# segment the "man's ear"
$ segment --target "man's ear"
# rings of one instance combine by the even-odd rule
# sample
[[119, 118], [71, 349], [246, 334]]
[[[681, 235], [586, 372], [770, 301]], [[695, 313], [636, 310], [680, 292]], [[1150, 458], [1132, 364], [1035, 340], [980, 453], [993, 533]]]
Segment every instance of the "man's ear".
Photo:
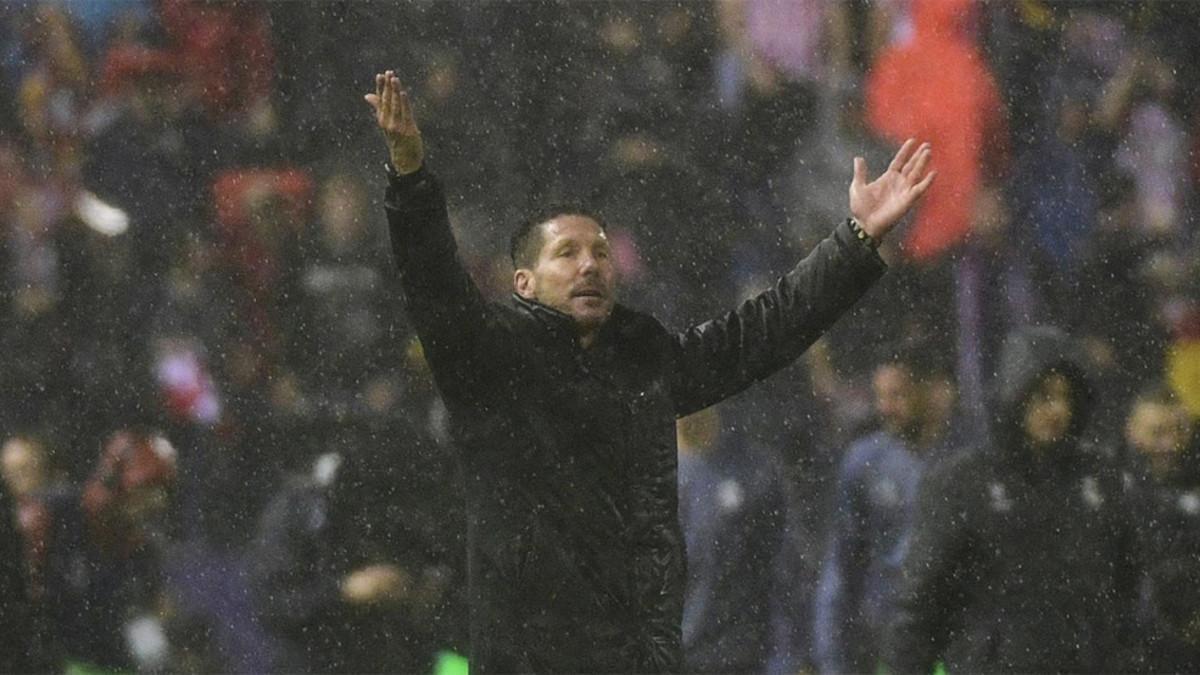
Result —
[[534, 274], [531, 270], [524, 268], [520, 268], [515, 271], [514, 276], [514, 291], [521, 297], [527, 300], [531, 300], [535, 299], [536, 285]]

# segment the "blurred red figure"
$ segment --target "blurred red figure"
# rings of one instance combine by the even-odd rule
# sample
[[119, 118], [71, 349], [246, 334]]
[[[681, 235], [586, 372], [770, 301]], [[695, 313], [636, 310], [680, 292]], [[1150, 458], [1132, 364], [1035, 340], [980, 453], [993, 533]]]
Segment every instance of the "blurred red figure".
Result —
[[197, 2], [193, 0], [163, 0], [159, 7], [160, 20], [172, 42], [180, 63], [195, 91], [199, 93], [206, 109], [217, 119], [252, 112], [266, 104], [272, 92], [276, 67], [269, 20], [265, 6], [254, 3], [232, 2]]
[[176, 476], [176, 458], [174, 449], [164, 437], [143, 432], [119, 431], [108, 439], [96, 471], [84, 487], [82, 503], [92, 536], [100, 549], [116, 555], [130, 555], [144, 544], [153, 533], [153, 525], [165, 515]]
[[868, 122], [875, 132], [898, 145], [910, 137], [928, 138], [938, 149], [938, 166], [942, 184], [917, 207], [913, 223], [902, 244], [907, 257], [919, 262], [933, 260], [964, 240], [968, 234], [980, 189], [1007, 161], [1007, 122], [998, 86], [971, 34], [976, 13], [975, 0], [913, 0], [911, 7], [914, 35], [909, 42], [891, 45], [882, 52], [869, 73], [866, 86], [866, 111]]

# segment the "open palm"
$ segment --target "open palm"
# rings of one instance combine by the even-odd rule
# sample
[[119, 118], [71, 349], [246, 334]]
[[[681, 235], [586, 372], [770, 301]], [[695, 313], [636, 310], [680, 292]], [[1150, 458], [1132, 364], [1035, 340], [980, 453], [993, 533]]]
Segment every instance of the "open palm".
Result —
[[387, 142], [391, 161], [396, 170], [402, 174], [412, 173], [419, 169], [424, 160], [424, 149], [421, 134], [417, 126], [408, 93], [402, 89], [399, 80], [391, 70], [376, 76], [376, 91], [363, 96], [375, 113], [376, 120]]
[[936, 175], [936, 171], [925, 172], [931, 157], [932, 150], [929, 142], [917, 146], [915, 139], [909, 139], [901, 147], [885, 172], [873, 181], [868, 182], [868, 169], [864, 159], [858, 156], [854, 160], [854, 175], [849, 191], [851, 213], [867, 234], [877, 241], [887, 234], [912, 207], [928, 188]]

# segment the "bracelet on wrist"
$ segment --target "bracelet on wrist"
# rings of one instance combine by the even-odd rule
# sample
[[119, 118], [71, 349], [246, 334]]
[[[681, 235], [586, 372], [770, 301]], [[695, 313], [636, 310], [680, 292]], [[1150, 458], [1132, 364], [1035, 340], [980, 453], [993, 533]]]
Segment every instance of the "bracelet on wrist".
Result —
[[855, 217], [848, 217], [848, 224], [855, 238], [865, 244], [873, 250], [877, 250], [878, 244], [873, 237], [866, 232]]

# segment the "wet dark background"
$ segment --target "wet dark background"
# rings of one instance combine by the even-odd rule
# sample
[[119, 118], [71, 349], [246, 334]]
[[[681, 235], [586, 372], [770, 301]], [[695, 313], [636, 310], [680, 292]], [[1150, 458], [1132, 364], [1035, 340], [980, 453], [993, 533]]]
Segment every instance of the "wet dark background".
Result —
[[[908, 135], [933, 141], [939, 177], [928, 200], [885, 244], [890, 276], [795, 367], [719, 408], [696, 444], [756, 456], [780, 468], [781, 539], [751, 557], [780, 557], [789, 602], [771, 618], [775, 668], [813, 667], [810, 604], [826, 539], [833, 481], [844, 449], [879, 423], [870, 377], [878, 364], [898, 356], [915, 364], [934, 412], [961, 446], [987, 446], [998, 344], [1012, 327], [1050, 323], [1078, 338], [1098, 386], [1100, 413], [1088, 439], [1102, 453], [1118, 456], [1133, 395], [1162, 380], [1192, 418], [1200, 414], [1200, 274], [1194, 212], [1200, 171], [1199, 11], [1186, 2], [946, 2], [946, 23], [932, 29], [918, 20], [920, 0], [653, 2], [76, 2], [0, 4], [0, 419], [13, 547], [38, 637], [37, 662], [189, 670], [321, 669], [378, 663], [425, 670], [433, 653], [464, 650], [459, 500], [441, 407], [397, 296], [382, 214], [384, 146], [363, 97], [379, 71], [394, 68], [414, 97], [431, 167], [445, 181], [462, 256], [487, 294], [501, 300], [509, 291], [508, 234], [525, 213], [548, 201], [583, 200], [609, 221], [625, 301], [681, 329], [769, 285], [846, 216], [852, 156], [863, 155], [875, 173]], [[348, 577], [374, 564], [381, 592], [356, 604], [345, 595]], [[132, 653], [113, 626], [147, 617]]]

